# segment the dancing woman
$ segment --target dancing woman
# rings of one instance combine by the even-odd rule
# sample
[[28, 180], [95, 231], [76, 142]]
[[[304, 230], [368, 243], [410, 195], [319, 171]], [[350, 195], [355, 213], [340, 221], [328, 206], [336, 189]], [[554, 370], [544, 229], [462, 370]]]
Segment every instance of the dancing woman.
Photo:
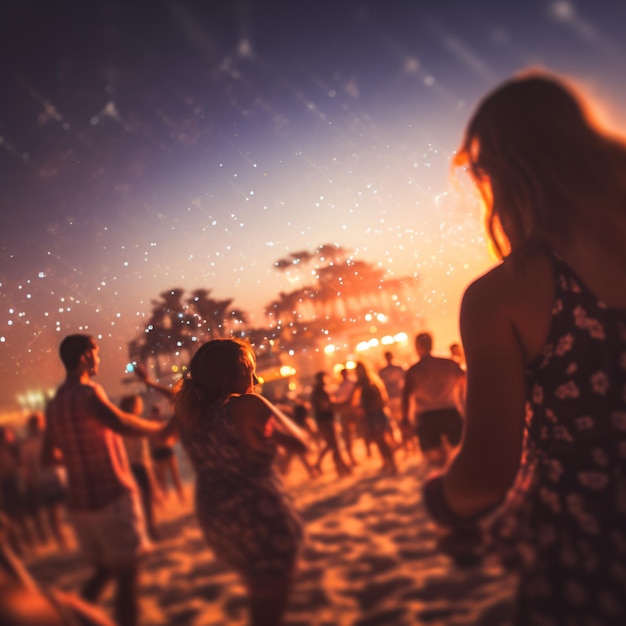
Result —
[[268, 401], [253, 391], [256, 384], [254, 355], [249, 345], [240, 340], [222, 339], [210, 341], [199, 348], [191, 360], [188, 377], [184, 378], [174, 397], [176, 426], [196, 474], [196, 512], [206, 540], [218, 558], [237, 572], [247, 588], [252, 626], [280, 624], [287, 604], [302, 536], [301, 524], [273, 468], [277, 444], [298, 453], [308, 450], [303, 432]]
[[383, 471], [395, 474], [397, 470], [393, 451], [386, 438], [388, 432], [390, 428], [390, 422], [387, 405], [387, 394], [384, 385], [377, 375], [371, 372], [363, 362], [356, 362], [355, 372], [357, 380], [354, 393], [358, 395], [360, 404], [364, 412], [364, 427], [370, 440], [377, 444], [383, 463]]

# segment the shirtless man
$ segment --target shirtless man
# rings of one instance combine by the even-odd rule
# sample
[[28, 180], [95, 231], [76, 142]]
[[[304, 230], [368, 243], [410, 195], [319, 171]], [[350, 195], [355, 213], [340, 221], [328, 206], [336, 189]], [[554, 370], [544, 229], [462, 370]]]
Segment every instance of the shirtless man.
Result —
[[420, 443], [421, 450], [429, 464], [436, 467], [442, 467], [446, 464], [448, 455], [447, 445], [456, 446], [460, 443], [463, 427], [461, 412], [464, 397], [465, 373], [457, 363], [451, 359], [432, 356], [433, 339], [431, 333], [421, 333], [416, 336], [415, 345], [420, 360], [406, 371], [402, 402], [402, 423], [405, 428], [412, 422]]
[[80, 547], [94, 567], [94, 574], [84, 585], [81, 594], [86, 600], [96, 601], [110, 580], [116, 581], [115, 609], [117, 622], [122, 626], [135, 626], [138, 621], [138, 590], [139, 556], [150, 548], [141, 506], [140, 495], [129, 466], [121, 436], [147, 436], [159, 432], [163, 426], [122, 411], [111, 403], [103, 389], [90, 379], [98, 373], [100, 361], [98, 343], [89, 335], [76, 334], [65, 337], [60, 346], [60, 356], [66, 370], [66, 378], [47, 407], [46, 418], [47, 425], [42, 454], [43, 464], [63, 463], [67, 469], [68, 489], [68, 508]]

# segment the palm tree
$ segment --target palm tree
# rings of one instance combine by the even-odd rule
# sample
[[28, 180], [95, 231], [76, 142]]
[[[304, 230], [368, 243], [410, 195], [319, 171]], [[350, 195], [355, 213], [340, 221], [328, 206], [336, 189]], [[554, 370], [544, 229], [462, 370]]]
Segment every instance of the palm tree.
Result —
[[147, 367], [149, 361], [153, 360], [157, 379], [162, 375], [161, 358], [165, 357], [170, 361], [177, 361], [182, 352], [186, 351], [190, 355], [193, 343], [191, 329], [191, 318], [182, 300], [185, 291], [180, 288], [173, 288], [161, 293], [158, 300], [151, 300], [152, 310], [146, 326], [141, 336], [131, 341], [128, 347], [131, 359], [139, 361]]
[[411, 313], [407, 304], [417, 292], [419, 280], [414, 277], [391, 278], [383, 268], [371, 263], [350, 258], [347, 250], [336, 244], [323, 244], [318, 247], [313, 254], [303, 251], [292, 253], [289, 258], [278, 260], [274, 265], [284, 270], [296, 264], [307, 263], [317, 258], [319, 262], [312, 283], [287, 293], [283, 292], [265, 308], [265, 314], [275, 328], [281, 330], [281, 340], [287, 342], [291, 350], [296, 343], [306, 346], [314, 335], [317, 342], [327, 339], [328, 333], [344, 332], [349, 326], [365, 324], [365, 313], [383, 313], [396, 325], [409, 320]]
[[199, 330], [200, 336], [205, 336], [209, 339], [224, 338], [232, 334], [238, 334], [242, 331], [238, 328], [247, 325], [247, 314], [240, 309], [232, 308], [233, 299], [217, 300], [211, 297], [211, 290], [201, 288], [193, 291], [191, 297], [187, 301], [193, 312], [194, 327]]

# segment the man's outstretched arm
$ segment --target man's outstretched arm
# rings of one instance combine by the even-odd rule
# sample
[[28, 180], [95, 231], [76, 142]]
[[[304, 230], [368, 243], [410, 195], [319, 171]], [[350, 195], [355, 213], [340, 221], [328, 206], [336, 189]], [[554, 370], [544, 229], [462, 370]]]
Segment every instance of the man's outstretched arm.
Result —
[[135, 436], [139, 437], [153, 435], [159, 433], [163, 430], [164, 426], [160, 423], [145, 419], [123, 411], [117, 407], [110, 401], [102, 388], [98, 385], [94, 385], [94, 392], [91, 403], [90, 410], [92, 416], [108, 428], [121, 435], [128, 436]]

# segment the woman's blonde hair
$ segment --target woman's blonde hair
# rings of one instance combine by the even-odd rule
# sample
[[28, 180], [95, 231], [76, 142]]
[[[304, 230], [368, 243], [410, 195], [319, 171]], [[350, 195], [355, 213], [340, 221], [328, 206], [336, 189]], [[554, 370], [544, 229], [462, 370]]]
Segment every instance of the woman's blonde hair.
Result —
[[175, 413], [181, 422], [194, 423], [200, 416], [203, 408], [222, 400], [233, 394], [241, 391], [242, 380], [254, 373], [256, 362], [252, 348], [246, 341], [235, 339], [216, 339], [208, 342], [200, 347], [191, 360], [187, 374], [176, 386], [174, 399]]
[[497, 253], [502, 258], [513, 248], [534, 239], [545, 240], [553, 236], [566, 236], [575, 220], [579, 218], [602, 234], [610, 236], [611, 226], [602, 218], [626, 212], [626, 146], [623, 141], [608, 135], [593, 122], [586, 103], [559, 79], [542, 72], [531, 72], [507, 82], [483, 99], [470, 121], [454, 164], [468, 167], [471, 176], [481, 191], [487, 207], [486, 225], [488, 234]]
[[356, 362], [355, 372], [358, 384], [367, 385], [371, 385], [377, 388], [381, 395], [382, 400], [386, 403], [388, 401], [388, 397], [385, 385], [379, 375], [374, 372], [366, 363], [362, 361]]

